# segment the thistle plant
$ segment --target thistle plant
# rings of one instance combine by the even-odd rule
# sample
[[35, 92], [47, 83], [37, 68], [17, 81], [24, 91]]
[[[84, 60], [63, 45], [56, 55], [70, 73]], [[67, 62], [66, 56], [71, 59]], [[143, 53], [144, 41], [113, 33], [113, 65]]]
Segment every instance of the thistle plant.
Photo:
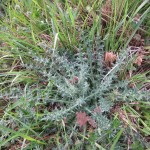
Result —
[[[39, 46], [46, 52], [39, 56], [31, 53], [32, 62], [24, 64], [22, 67], [30, 71], [38, 76], [38, 82], [34, 84], [18, 87], [13, 92], [13, 94], [7, 94], [10, 103], [6, 110], [0, 123], [1, 129], [6, 129], [1, 131], [1, 140], [3, 141], [0, 145], [3, 146], [8, 142], [13, 143], [19, 140], [27, 139], [31, 143], [26, 145], [28, 148], [35, 147], [34, 142], [36, 142], [36, 146], [46, 145], [42, 137], [48, 134], [50, 135], [53, 131], [57, 131], [56, 125], [61, 121], [69, 123], [68, 130], [76, 124], [80, 128], [85, 128], [87, 124], [94, 128], [94, 134], [101, 137], [96, 139], [96, 141], [104, 146], [108, 138], [102, 138], [104, 133], [111, 130], [113, 124], [111, 112], [115, 105], [122, 103], [127, 103], [135, 101], [148, 101], [148, 93], [145, 91], [140, 91], [134, 88], [130, 88], [127, 80], [122, 81], [118, 79], [118, 73], [128, 60], [128, 50], [123, 51], [118, 55], [115, 63], [110, 67], [106, 67], [104, 59], [104, 45], [99, 36], [96, 36], [94, 40], [89, 40], [89, 37], [84, 33], [81, 38], [78, 50], [76, 53], [72, 53], [68, 50], [62, 50], [51, 48], [45, 44], [39, 42]], [[114, 134], [118, 132], [121, 134], [124, 130], [120, 127], [121, 131], [115, 130]], [[2, 93], [1, 97], [4, 98], [6, 95]], [[11, 138], [6, 138], [10, 135], [11, 133]], [[113, 133], [109, 134], [112, 136]]]

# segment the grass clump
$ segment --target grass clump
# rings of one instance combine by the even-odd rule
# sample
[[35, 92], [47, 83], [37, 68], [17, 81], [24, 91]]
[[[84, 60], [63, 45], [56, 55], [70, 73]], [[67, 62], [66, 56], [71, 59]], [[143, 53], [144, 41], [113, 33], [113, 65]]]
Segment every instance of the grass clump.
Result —
[[149, 147], [148, 138], [150, 134], [149, 117], [149, 95], [148, 91], [149, 85], [149, 72], [146, 68], [148, 60], [148, 45], [144, 49], [143, 39], [149, 37], [149, 32], [147, 19], [150, 9], [149, 1], [126, 0], [122, 1], [117, 0], [95, 1], [60, 1], [56, 0], [52, 1], [45, 0], [21, 1], [3, 2], [0, 26], [1, 30], [0, 39], [1, 39], [0, 62], [1, 66], [0, 71], [0, 101], [1, 99], [0, 108], [0, 136], [0, 147], [4, 149], [113, 149], [145, 149]]

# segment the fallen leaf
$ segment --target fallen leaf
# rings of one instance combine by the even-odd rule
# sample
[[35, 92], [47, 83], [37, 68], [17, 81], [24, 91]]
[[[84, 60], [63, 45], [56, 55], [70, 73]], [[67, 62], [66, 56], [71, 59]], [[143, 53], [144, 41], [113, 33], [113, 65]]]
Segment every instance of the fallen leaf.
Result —
[[134, 63], [138, 65], [139, 66], [141, 66], [143, 59], [143, 55], [141, 54], [139, 55], [138, 55]]
[[81, 127], [85, 125], [86, 125], [87, 122], [94, 128], [98, 127], [97, 126], [96, 121], [89, 116], [86, 116], [88, 115], [84, 112], [77, 112], [76, 114], [77, 122], [79, 125]]
[[89, 118], [86, 114], [85, 112], [77, 112], [76, 114], [77, 122], [79, 125], [81, 127], [85, 125], [86, 125], [87, 122]]
[[106, 52], [105, 55], [104, 60], [106, 64], [106, 65], [111, 66], [112, 63], [115, 62], [117, 57], [116, 54], [115, 54], [112, 52]]

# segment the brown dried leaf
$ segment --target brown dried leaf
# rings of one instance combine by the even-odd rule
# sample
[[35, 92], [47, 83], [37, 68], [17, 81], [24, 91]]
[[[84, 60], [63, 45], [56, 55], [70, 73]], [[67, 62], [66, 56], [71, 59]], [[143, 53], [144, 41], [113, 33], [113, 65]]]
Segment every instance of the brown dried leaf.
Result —
[[117, 55], [112, 52], [107, 52], [106, 51], [104, 60], [106, 64], [110, 66], [114, 61], [116, 61], [117, 56], [115, 56]]
[[87, 116], [85, 112], [77, 112], [76, 114], [77, 122], [79, 125], [81, 127], [85, 125], [86, 125], [87, 122], [89, 117]]
[[97, 126], [96, 121], [89, 116], [86, 116], [88, 115], [84, 112], [77, 112], [76, 114], [77, 122], [79, 125], [81, 127], [85, 125], [86, 125], [87, 122], [94, 128], [98, 127]]
[[133, 62], [139, 66], [141, 66], [143, 59], [143, 55], [141, 54], [139, 55], [137, 56], [139, 57], [137, 57], [135, 62]]

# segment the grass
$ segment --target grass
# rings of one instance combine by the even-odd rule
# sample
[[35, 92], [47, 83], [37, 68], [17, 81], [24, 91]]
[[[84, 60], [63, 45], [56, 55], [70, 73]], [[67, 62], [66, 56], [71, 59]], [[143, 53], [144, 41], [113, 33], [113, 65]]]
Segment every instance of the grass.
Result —
[[[130, 149], [128, 148], [142, 150], [149, 148], [148, 138], [150, 131], [149, 101], [144, 102], [140, 97], [136, 97], [140, 101], [131, 103], [125, 102], [117, 106], [113, 106], [113, 113], [107, 117], [111, 120], [111, 129], [104, 131], [100, 128], [95, 129], [88, 125], [82, 130], [78, 127], [78, 123], [71, 117], [68, 124], [62, 119], [55, 122], [49, 121], [43, 121], [45, 113], [53, 113], [57, 109], [61, 109], [59, 103], [63, 104], [63, 107], [72, 103], [65, 100], [57, 99], [52, 106], [47, 107], [47, 102], [43, 101], [42, 98], [38, 101], [38, 89], [40, 97], [44, 96], [49, 92], [51, 101], [58, 95], [54, 92], [58, 90], [54, 88], [54, 79], [49, 81], [42, 73], [40, 66], [33, 64], [35, 57], [40, 58], [43, 64], [42, 57], [50, 59], [51, 56], [47, 54], [51, 49], [55, 54], [59, 49], [59, 53], [68, 55], [72, 59], [81, 51], [88, 55], [88, 58], [92, 58], [93, 53], [101, 46], [101, 43], [96, 43], [97, 38], [102, 39], [104, 47], [104, 53], [108, 52], [112, 52], [118, 56], [129, 49], [128, 60], [121, 68], [118, 74], [118, 80], [129, 79], [129, 85], [140, 90], [144, 90], [148, 93], [150, 85], [148, 62], [150, 50], [149, 45], [150, 27], [150, 5], [149, 0], [105, 0], [107, 1], [99, 0], [94, 1], [80, 0], [65, 1], [61, 0], [48, 1], [34, 0], [11, 1], [3, 1], [0, 7], [0, 83], [0, 122], [1, 134], [0, 147], [5, 149], [9, 148], [22, 149], [47, 149], [45, 148], [65, 149]], [[140, 52], [143, 54], [142, 65], [135, 64], [135, 61]], [[140, 35], [145, 41], [144, 45], [141, 40], [134, 40], [136, 35]], [[91, 69], [93, 65], [91, 59], [88, 59]], [[112, 67], [106, 65], [105, 68], [109, 70]], [[106, 75], [106, 77], [113, 72], [113, 69]], [[92, 110], [85, 110], [92, 115]], [[36, 69], [30, 68], [30, 64], [34, 68]], [[93, 41], [93, 47], [90, 46]], [[77, 73], [74, 69], [73, 73]], [[34, 105], [35, 98], [37, 100]]]

